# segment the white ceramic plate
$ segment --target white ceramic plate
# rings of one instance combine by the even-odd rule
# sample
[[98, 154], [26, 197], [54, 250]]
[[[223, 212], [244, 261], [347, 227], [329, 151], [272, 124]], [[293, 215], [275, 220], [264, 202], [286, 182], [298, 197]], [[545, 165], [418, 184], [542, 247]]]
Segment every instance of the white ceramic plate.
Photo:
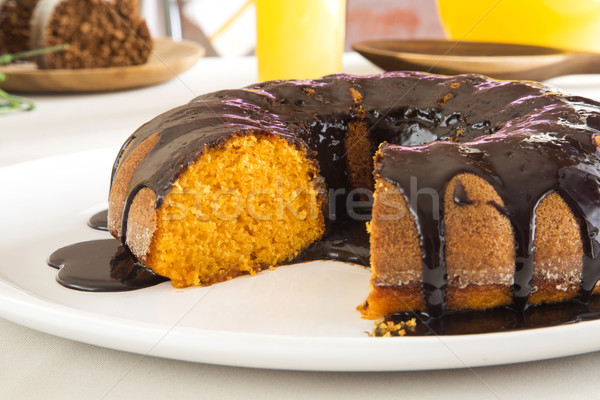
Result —
[[46, 265], [46, 258], [54, 249], [79, 241], [106, 238], [108, 234], [87, 228], [86, 221], [93, 213], [104, 208], [108, 190], [109, 174], [116, 149], [104, 149], [20, 164], [0, 169], [2, 192], [0, 199], [0, 316], [26, 326], [59, 336], [110, 348], [150, 355], [191, 361], [238, 366], [302, 370], [371, 371], [390, 370], [415, 370], [482, 366], [551, 358], [600, 350], [600, 320], [557, 327], [495, 334], [429, 337], [372, 338], [364, 332], [371, 329], [373, 322], [362, 320], [355, 308], [368, 294], [369, 271], [361, 267], [338, 262], [315, 262], [286, 266], [251, 277], [243, 277], [207, 288], [173, 289], [168, 282], [146, 289], [122, 293], [88, 293], [66, 289], [55, 282], [55, 270]]

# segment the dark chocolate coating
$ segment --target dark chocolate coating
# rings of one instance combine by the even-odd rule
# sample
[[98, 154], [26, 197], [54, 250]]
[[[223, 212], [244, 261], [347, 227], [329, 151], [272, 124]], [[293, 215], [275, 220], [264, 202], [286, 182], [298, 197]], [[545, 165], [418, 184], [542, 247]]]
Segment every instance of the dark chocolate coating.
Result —
[[[440, 76], [414, 72], [393, 72], [375, 76], [363, 77], [335, 75], [316, 80], [266, 82], [235, 90], [227, 90], [203, 95], [182, 106], [166, 112], [138, 129], [124, 145], [119, 157], [126, 157], [137, 146], [156, 133], [160, 138], [136, 170], [127, 191], [123, 220], [126, 225], [129, 207], [136, 193], [143, 187], [150, 187], [157, 195], [156, 208], [182, 172], [201, 155], [206, 148], [217, 146], [232, 136], [261, 132], [276, 134], [303, 148], [316, 159], [329, 189], [349, 188], [345, 142], [348, 122], [361, 120], [367, 125], [374, 154], [378, 144], [385, 142], [377, 161], [375, 173], [397, 185], [409, 199], [418, 188], [432, 188], [442, 196], [446, 183], [456, 174], [470, 172], [483, 178], [496, 189], [505, 202], [503, 211], [512, 223], [517, 254], [514, 283], [515, 306], [524, 310], [531, 288], [535, 208], [546, 195], [555, 191], [561, 194], [581, 222], [585, 256], [582, 280], [582, 297], [587, 299], [600, 274], [597, 235], [600, 224], [600, 164], [594, 143], [600, 124], [600, 104], [592, 100], [564, 95], [547, 86], [531, 82], [497, 81], [476, 75]], [[425, 256], [423, 261], [425, 294], [430, 313], [437, 315], [443, 313], [446, 282], [442, 209], [434, 206], [430, 196], [418, 196], [414, 211]], [[351, 88], [363, 95], [359, 105], [355, 104]], [[456, 192], [457, 201], [469, 201]], [[118, 173], [118, 158], [112, 174]], [[411, 187], [411, 179], [418, 183], [416, 188]]]

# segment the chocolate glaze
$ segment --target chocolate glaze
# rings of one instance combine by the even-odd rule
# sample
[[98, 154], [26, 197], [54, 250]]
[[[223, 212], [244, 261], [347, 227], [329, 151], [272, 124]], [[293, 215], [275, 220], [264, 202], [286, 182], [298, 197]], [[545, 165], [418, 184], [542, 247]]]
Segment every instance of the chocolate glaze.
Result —
[[[600, 275], [599, 246], [596, 237], [600, 224], [600, 165], [593, 140], [600, 127], [600, 104], [588, 99], [563, 95], [546, 86], [529, 82], [494, 81], [478, 75], [448, 77], [412, 72], [393, 72], [372, 77], [337, 75], [306, 81], [276, 81], [257, 84], [243, 89], [222, 91], [203, 95], [182, 106], [166, 112], [138, 129], [124, 145], [113, 167], [113, 178], [119, 172], [120, 160], [156, 133], [159, 139], [135, 171], [126, 192], [121, 237], [125, 244], [124, 232], [130, 206], [136, 193], [144, 186], [156, 193], [158, 207], [180, 174], [208, 148], [218, 146], [232, 136], [262, 132], [282, 137], [313, 155], [329, 189], [349, 188], [344, 138], [350, 121], [365, 122], [375, 152], [378, 143], [385, 142], [376, 163], [375, 173], [395, 184], [409, 198], [418, 198], [412, 209], [420, 233], [423, 252], [424, 290], [430, 315], [442, 315], [445, 307], [446, 270], [444, 258], [444, 242], [443, 209], [436, 207], [430, 195], [418, 195], [418, 188], [433, 188], [442, 197], [447, 182], [456, 174], [468, 172], [481, 176], [495, 188], [506, 204], [502, 207], [496, 205], [510, 220], [514, 231], [517, 256], [514, 279], [514, 302], [516, 309], [526, 309], [533, 269], [536, 206], [548, 193], [557, 192], [567, 201], [582, 225], [585, 256], [582, 278], [582, 299], [586, 301]], [[360, 94], [362, 99], [357, 106], [351, 88]], [[418, 184], [411, 187], [411, 179]]]
[[104, 210], [97, 213], [90, 217], [88, 221], [88, 226], [94, 229], [104, 231], [108, 231], [108, 210]]
[[62, 285], [72, 289], [85, 291], [104, 292], [126, 291], [149, 287], [165, 281], [168, 279], [157, 275], [140, 263], [138, 263], [128, 250], [118, 240], [112, 239], [76, 243], [57, 250], [49, 256], [48, 261], [49, 265], [58, 269], [56, 280]]
[[325, 235], [324, 239], [314, 244], [297, 257], [293, 262], [298, 262], [318, 260], [334, 260], [348, 262], [366, 266], [370, 266], [370, 253], [369, 236], [366, 230], [364, 221], [353, 221], [349, 219], [344, 219], [333, 224], [330, 231]]

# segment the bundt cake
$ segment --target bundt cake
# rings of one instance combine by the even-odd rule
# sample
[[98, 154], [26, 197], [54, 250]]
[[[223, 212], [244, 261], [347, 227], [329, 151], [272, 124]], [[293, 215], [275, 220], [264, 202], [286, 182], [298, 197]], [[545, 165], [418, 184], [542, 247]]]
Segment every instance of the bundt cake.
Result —
[[584, 300], [595, 290], [600, 271], [596, 236], [600, 222], [600, 160], [597, 152], [600, 124], [600, 102], [561, 93], [554, 88], [533, 82], [499, 81], [476, 75], [441, 76], [415, 72], [392, 72], [369, 77], [334, 75], [315, 80], [265, 82], [237, 90], [226, 90], [203, 95], [144, 124], [125, 142], [114, 164], [109, 199], [108, 230], [128, 247], [134, 256], [155, 272], [171, 279], [174, 286], [207, 285], [296, 260], [335, 233], [338, 247], [353, 252], [349, 229], [364, 228], [372, 206], [372, 219], [366, 223], [370, 236], [372, 277], [369, 298], [358, 308], [370, 319], [396, 312], [418, 310], [437, 315], [447, 310], [476, 309], [511, 306], [521, 310], [530, 304], [558, 302], [579, 296]]
[[0, 54], [12, 53], [64, 44], [69, 45], [66, 50], [41, 56], [36, 60], [40, 68], [64, 68], [68, 69], [87, 68], [98, 68], [144, 64], [148, 60], [152, 46], [152, 41], [145, 21], [139, 17], [137, 0], [0, 0]]

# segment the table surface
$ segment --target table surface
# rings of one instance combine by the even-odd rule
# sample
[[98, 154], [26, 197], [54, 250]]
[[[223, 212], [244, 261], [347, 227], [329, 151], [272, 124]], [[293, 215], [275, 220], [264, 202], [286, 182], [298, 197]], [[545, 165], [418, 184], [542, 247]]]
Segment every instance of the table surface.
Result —
[[[102, 348], [52, 336], [0, 319], [0, 399], [68, 399], [72, 398], [117, 399], [278, 398], [415, 398], [482, 399], [557, 398], [597, 398], [595, 379], [600, 373], [600, 352], [558, 359], [494, 367], [418, 372], [339, 373], [279, 371], [217, 366], [163, 359]], [[162, 85], [128, 91], [94, 94], [28, 96], [38, 104], [34, 111], [1, 116], [0, 145], [0, 167], [36, 159], [105, 147], [117, 147], [140, 125], [163, 111], [187, 102], [196, 95], [216, 90], [244, 86], [257, 80], [255, 58], [208, 58], [200, 60], [192, 69]], [[559, 77], [549, 82], [572, 93], [600, 100], [600, 75]], [[372, 74], [380, 71], [354, 53], [344, 55], [344, 71], [355, 74]]]

